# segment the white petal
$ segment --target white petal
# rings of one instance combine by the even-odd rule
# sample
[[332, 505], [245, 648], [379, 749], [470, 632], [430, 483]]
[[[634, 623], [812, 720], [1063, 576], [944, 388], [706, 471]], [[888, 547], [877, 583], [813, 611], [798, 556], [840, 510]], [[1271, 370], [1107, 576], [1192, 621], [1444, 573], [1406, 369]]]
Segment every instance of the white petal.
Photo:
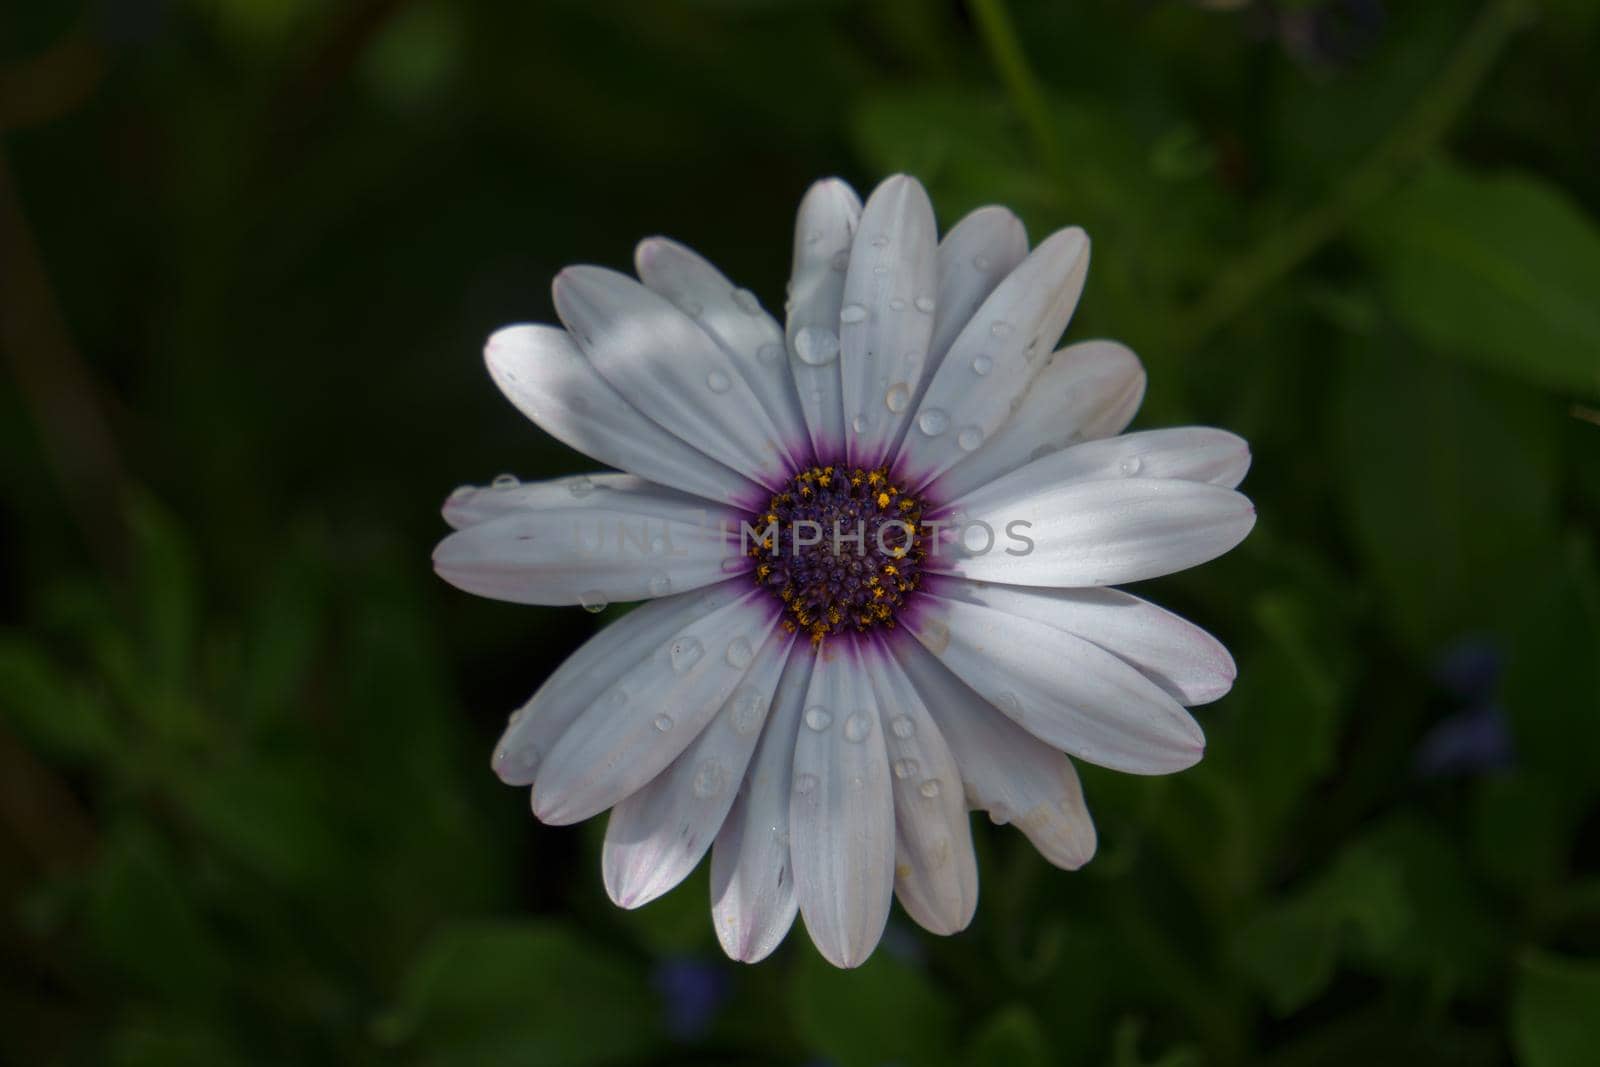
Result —
[[954, 500], [1030, 462], [1078, 442], [1105, 438], [1121, 432], [1132, 418], [1144, 395], [1146, 377], [1138, 358], [1126, 346], [1110, 341], [1097, 340], [1078, 343], [1057, 351], [1028, 388], [1017, 411], [973, 453], [938, 477], [928, 491], [936, 500]]
[[593, 707], [603, 715], [622, 692], [614, 690], [605, 702], [600, 699], [618, 678], [691, 623], [747, 597], [751, 587], [745, 579], [727, 581], [708, 590], [669, 597], [642, 606], [600, 631], [567, 658], [512, 718], [495, 751], [491, 767], [506, 784], [525, 785], [532, 783], [553, 746], [582, 713]]
[[1090, 860], [1096, 849], [1096, 831], [1084, 801], [1080, 781], [1068, 757], [1032, 736], [978, 695], [914, 641], [895, 642], [899, 662], [922, 695], [953, 754], [969, 801], [999, 823], [1014, 822], [1049, 862], [1065, 869], [1078, 869]]
[[934, 321], [931, 309], [935, 291], [936, 227], [931, 203], [920, 182], [901, 174], [881, 182], [869, 198], [862, 213], [847, 272], [840, 321], [841, 367], [847, 458], [853, 465], [873, 467], [884, 463], [910, 413], [908, 398], [922, 378]]
[[819, 458], [830, 459], [843, 454], [845, 428], [842, 401], [838, 330], [847, 268], [862, 204], [852, 189], [840, 179], [827, 179], [813, 184], [804, 196], [797, 215], [786, 327], [789, 361], [815, 453]]
[[564, 269], [551, 287], [557, 311], [594, 367], [629, 403], [675, 436], [752, 480], [773, 490], [787, 478], [789, 461], [778, 431], [729, 355], [677, 307], [629, 276], [600, 267], [580, 266]]
[[496, 509], [510, 505], [505, 512], [449, 535], [434, 549], [434, 567], [441, 577], [467, 592], [513, 602], [552, 605], [582, 604], [594, 610], [607, 604], [657, 597], [714, 584], [746, 569], [735, 540], [742, 514], [693, 496], [661, 488], [624, 474], [594, 478], [584, 477], [459, 494], [446, 504], [473, 516], [494, 516]]
[[837, 967], [855, 967], [865, 961], [881, 937], [890, 907], [894, 876], [895, 828], [887, 756], [871, 687], [851, 641], [824, 641], [818, 652], [796, 743], [790, 817], [795, 884], [801, 915], [818, 952]]
[[1231, 688], [1237, 670], [1226, 648], [1213, 635], [1175, 614], [1121, 590], [1102, 588], [1060, 589], [980, 583], [929, 574], [925, 588], [940, 597], [977, 604], [1059, 628], [1095, 644], [1131, 665], [1186, 707], [1217, 700]]
[[995, 546], [976, 555], [963, 555], [946, 544], [931, 567], [973, 579], [1030, 585], [1080, 587], [1131, 582], [1184, 570], [1221, 555], [1241, 542], [1255, 523], [1255, 509], [1243, 495], [1208, 483], [1136, 477], [1113, 481], [1079, 482], [1045, 488], [1024, 497], [989, 501], [983, 508], [963, 505], [958, 509], [968, 550], [982, 549], [987, 538], [979, 522], [995, 531]]
[[1197, 763], [1203, 752], [1203, 735], [1197, 723], [1169, 694], [1120, 659], [1087, 641], [1040, 622], [993, 609], [923, 593], [914, 610], [902, 616], [908, 629], [956, 675], [1025, 729], [1048, 744], [1097, 765], [1138, 774], [1167, 774]]
[[611, 811], [602, 851], [603, 879], [610, 897], [622, 908], [637, 908], [670, 890], [693, 870], [718, 833], [738, 791], [765, 721], [794, 637], [775, 627], [757, 652], [746, 678], [725, 702], [717, 716], [666, 770]]
[[1075, 227], [1057, 232], [1041, 244], [994, 290], [959, 334], [932, 379], [900, 451], [899, 463], [905, 478], [919, 487], [973, 452], [1008, 420], [1068, 322], [1084, 284], [1089, 258], [1089, 242], [1082, 230]]
[[711, 884], [713, 924], [723, 949], [731, 958], [752, 963], [768, 956], [786, 936], [798, 911], [791, 860], [789, 810], [796, 736], [815, 658], [807, 642], [792, 647], [745, 783], [723, 823], [712, 850]]
[[810, 455], [810, 441], [787, 360], [783, 330], [749, 290], [735, 287], [718, 269], [691, 249], [661, 236], [640, 242], [634, 258], [639, 277], [647, 287], [671, 300], [727, 351], [778, 430], [792, 464], [797, 465]]
[[547, 824], [568, 824], [591, 817], [641, 788], [673, 761], [695, 738], [746, 676], [753, 653], [775, 625], [777, 614], [768, 595], [741, 582], [749, 591], [742, 599], [690, 621], [622, 673], [588, 714], [580, 714], [553, 746], [535, 782], [532, 801], [535, 814]]
[[600, 461], [655, 482], [707, 498], [749, 507], [766, 497], [755, 484], [671, 434], [634, 408], [595, 370], [566, 331], [553, 326], [519, 325], [501, 329], [488, 338], [484, 358], [494, 382], [521, 412], [561, 442]]
[[1205, 427], [1182, 427], [1138, 432], [1077, 444], [1037, 459], [954, 501], [955, 509], [988, 513], [1004, 506], [1005, 502], [1025, 497], [1041, 486], [1057, 487], [1079, 482], [1132, 478], [1169, 479], [1203, 482], [1231, 489], [1241, 482], [1250, 464], [1250, 451], [1244, 439], [1226, 431]]
[[955, 340], [997, 285], [1021, 263], [1029, 251], [1025, 228], [1019, 219], [1006, 208], [991, 206], [976, 209], [959, 221], [940, 242], [936, 255], [937, 288], [933, 335], [930, 341], [927, 365], [912, 398], [911, 411], [917, 410], [937, 368], [944, 360]]
[[910, 916], [927, 930], [947, 936], [968, 926], [977, 906], [978, 876], [968, 816], [957, 763], [922, 698], [884, 645], [863, 649], [862, 661], [870, 673], [890, 762], [897, 837], [895, 893]]

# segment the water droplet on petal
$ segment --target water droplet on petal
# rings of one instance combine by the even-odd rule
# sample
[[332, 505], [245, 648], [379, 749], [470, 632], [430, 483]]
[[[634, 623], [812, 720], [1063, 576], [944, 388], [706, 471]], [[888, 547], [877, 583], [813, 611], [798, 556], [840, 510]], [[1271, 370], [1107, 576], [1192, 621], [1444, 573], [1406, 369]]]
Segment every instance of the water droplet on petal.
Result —
[[970, 452], [976, 450], [982, 443], [984, 439], [984, 432], [979, 428], [972, 425], [960, 431], [957, 437], [957, 444], [964, 451]]
[[889, 236], [883, 234], [879, 234], [871, 239], [871, 246], [881, 248], [887, 247], [890, 242]]
[[657, 716], [653, 721], [652, 725], [658, 732], [665, 733], [671, 730], [675, 724], [674, 720], [668, 715], [663, 714]]
[[793, 786], [795, 794], [806, 795], [813, 791], [819, 782], [815, 774], [803, 773], [794, 778]]
[[1003, 804], [997, 803], [989, 809], [989, 818], [994, 825], [1004, 825], [1011, 821], [1012, 817], [1010, 809]]
[[802, 362], [812, 366], [820, 366], [828, 364], [837, 358], [839, 350], [839, 339], [834, 332], [823, 328], [807, 326], [797, 330], [794, 339], [795, 354]]
[[844, 726], [844, 736], [847, 741], [855, 743], [861, 742], [871, 734], [871, 719], [865, 712], [856, 712], [847, 719]]
[[615, 685], [608, 691], [604, 699], [607, 706], [613, 710], [620, 709], [628, 703], [629, 695], [621, 685]]
[[1010, 716], [1021, 716], [1022, 708], [1020, 700], [1014, 692], [1003, 692], [996, 697], [992, 703]]
[[692, 636], [684, 635], [672, 641], [668, 647], [669, 658], [673, 669], [676, 673], [683, 674], [690, 670], [704, 656], [704, 647], [698, 639]]
[[852, 429], [855, 433], [860, 434], [865, 432], [868, 426], [868, 422], [864, 415], [857, 415], [853, 417], [851, 424]]
[[924, 434], [931, 437], [938, 436], [948, 428], [949, 418], [945, 412], [939, 409], [928, 409], [918, 416], [917, 423], [919, 430]]
[[826, 730], [831, 724], [832, 716], [824, 707], [814, 706], [804, 712], [804, 721], [807, 727], [814, 731], [819, 732]]
[[980, 376], [985, 376], [992, 370], [993, 364], [992, 358], [986, 355], [981, 355], [974, 358], [971, 365], [974, 373]]
[[1003, 338], [1011, 334], [1013, 328], [1010, 323], [1003, 320], [997, 320], [991, 324], [990, 331], [993, 336], [997, 338]]
[[928, 779], [919, 786], [919, 793], [926, 798], [934, 798], [938, 796], [940, 792], [940, 783], [935, 779]]
[[930, 313], [934, 311], [935, 307], [935, 301], [930, 297], [925, 295], [915, 298], [914, 305], [917, 310], [926, 313]]
[[1143, 466], [1142, 457], [1136, 456], [1130, 456], [1122, 460], [1119, 466], [1120, 472], [1125, 476], [1133, 476], [1138, 474], [1141, 470]]
[[750, 640], [741, 636], [733, 639], [728, 646], [726, 652], [726, 659], [729, 665], [741, 669], [747, 667], [753, 659], [753, 651]]
[[744, 288], [735, 288], [732, 294], [732, 299], [739, 308], [748, 314], [757, 315], [761, 312], [759, 301], [753, 292]]
[[900, 298], [894, 298], [889, 301], [889, 308], [893, 311], [899, 312], [905, 310], [907, 306], [906, 301]]
[[516, 476], [508, 473], [504, 473], [494, 477], [491, 483], [491, 487], [496, 490], [510, 490], [519, 487], [520, 481]]
[[915, 776], [918, 772], [919, 766], [916, 760], [903, 758], [893, 761], [892, 770], [896, 778], [903, 780]]
[[609, 605], [604, 593], [598, 590], [590, 590], [579, 593], [579, 602], [585, 611], [592, 613], [598, 613], [602, 611]]
[[737, 691], [733, 699], [732, 707], [731, 724], [737, 734], [748, 735], [758, 729], [764, 720], [768, 705], [767, 701], [760, 691], [750, 687], [745, 687]]
[[891, 412], [898, 413], [904, 411], [909, 404], [910, 394], [909, 386], [904, 383], [896, 383], [889, 388], [885, 395], [885, 405]]
[[915, 732], [915, 724], [909, 717], [901, 715], [891, 720], [891, 731], [898, 738], [903, 740], [911, 738]]
[[666, 596], [671, 590], [671, 578], [665, 573], [658, 573], [649, 580], [648, 589], [650, 594], [655, 597]]
[[986, 271], [990, 268], [992, 264], [990, 259], [982, 255], [975, 255], [972, 261], [974, 268], [980, 271]]
[[569, 494], [575, 498], [585, 498], [593, 493], [596, 487], [593, 481], [587, 476], [579, 475], [567, 480], [566, 485]]
[[841, 310], [840, 317], [841, 323], [850, 324], [862, 322], [867, 318], [867, 310], [862, 304], [846, 304]]
[[707, 379], [707, 384], [711, 391], [719, 394], [727, 392], [731, 387], [731, 379], [727, 374], [719, 370], [709, 372]]
[[698, 768], [692, 784], [693, 793], [697, 797], [703, 799], [714, 797], [723, 791], [727, 783], [727, 771], [717, 760], [705, 760]]

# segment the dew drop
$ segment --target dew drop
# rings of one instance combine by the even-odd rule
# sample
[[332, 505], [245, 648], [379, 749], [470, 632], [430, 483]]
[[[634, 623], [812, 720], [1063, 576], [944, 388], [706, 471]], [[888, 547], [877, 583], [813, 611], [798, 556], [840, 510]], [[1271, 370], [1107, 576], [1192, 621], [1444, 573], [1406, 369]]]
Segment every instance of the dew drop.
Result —
[[972, 261], [974, 268], [980, 271], [987, 271], [992, 265], [991, 261], [988, 257], [981, 255], [975, 255]]
[[1004, 825], [1010, 822], [1012, 818], [1011, 810], [1003, 804], [997, 803], [989, 809], [989, 817], [991, 822], [995, 825]]
[[512, 711], [508, 717], [508, 726], [514, 726], [520, 722], [526, 716], [528, 705], [524, 704]]
[[768, 343], [760, 346], [757, 351], [758, 360], [769, 364], [777, 362], [784, 354], [783, 346], [776, 343]]
[[940, 792], [940, 783], [935, 779], [928, 779], [919, 786], [919, 793], [926, 798], [934, 798], [938, 796]]
[[675, 724], [674, 720], [668, 715], [663, 714], [657, 716], [653, 721], [652, 725], [658, 732], [665, 733], [671, 730]]
[[1137, 456], [1131, 456], [1122, 460], [1119, 466], [1120, 472], [1125, 476], [1133, 476], [1138, 474], [1142, 470], [1143, 464], [1141, 457]]
[[858, 415], [854, 416], [851, 423], [852, 429], [855, 433], [860, 434], [865, 432], [868, 426], [868, 422], [864, 415]]
[[794, 346], [796, 355], [802, 362], [812, 366], [820, 366], [828, 364], [837, 358], [839, 350], [839, 339], [833, 331], [822, 328], [806, 326], [799, 329], [794, 336]]
[[569, 479], [566, 483], [566, 488], [572, 497], [581, 499], [587, 497], [593, 493], [596, 487], [593, 481], [587, 476], [580, 475]]
[[754, 293], [744, 288], [735, 288], [732, 294], [732, 299], [739, 308], [750, 315], [758, 315], [761, 311], [760, 303]]
[[939, 436], [948, 428], [949, 418], [945, 412], [939, 409], [929, 409], [920, 414], [917, 420], [918, 429], [925, 435], [932, 437]]
[[840, 322], [847, 324], [852, 324], [862, 322], [867, 318], [867, 310], [863, 305], [851, 303], [844, 306], [840, 313]]
[[997, 320], [991, 324], [990, 331], [991, 335], [997, 338], [1002, 338], [1006, 337], [1012, 333], [1013, 329], [1010, 323], [1003, 320]]
[[883, 248], [888, 246], [890, 242], [889, 236], [883, 234], [879, 234], [871, 239], [871, 246], [878, 248]]
[[590, 590], [579, 593], [579, 602], [585, 611], [596, 614], [602, 611], [609, 605], [604, 593], [598, 590]]
[[844, 726], [844, 736], [847, 741], [857, 743], [864, 741], [871, 733], [871, 719], [865, 712], [856, 712], [847, 719]]
[[894, 298], [889, 301], [889, 308], [893, 311], [900, 312], [905, 310], [907, 306], [906, 301], [901, 298]]
[[957, 437], [957, 444], [964, 451], [971, 452], [977, 449], [982, 443], [984, 439], [984, 432], [979, 428], [972, 425], [960, 431]]
[[495, 476], [491, 483], [491, 487], [496, 490], [510, 490], [519, 487], [521, 481], [514, 475], [507, 473]]
[[980, 355], [975, 357], [971, 365], [975, 374], [982, 376], [989, 374], [993, 366], [993, 362], [992, 358], [986, 355]]
[[622, 686], [618, 685], [612, 687], [607, 693], [604, 699], [607, 706], [612, 710], [617, 710], [626, 705], [629, 699], [629, 694]]
[[727, 392], [731, 387], [731, 379], [727, 374], [719, 370], [709, 372], [707, 379], [707, 384], [711, 391], [719, 394]]
[[1014, 692], [1003, 692], [996, 697], [993, 702], [997, 707], [1011, 716], [1021, 716], [1022, 708], [1020, 700]]
[[725, 656], [727, 663], [736, 668], [746, 668], [753, 659], [753, 651], [750, 640], [741, 636], [733, 639], [728, 645]]
[[832, 722], [832, 715], [826, 709], [819, 706], [813, 706], [804, 712], [804, 721], [807, 727], [814, 731], [819, 732], [826, 730]]
[[793, 786], [795, 794], [804, 795], [811, 793], [817, 787], [818, 779], [814, 774], [802, 773], [794, 778]]
[[901, 715], [891, 720], [891, 731], [898, 738], [904, 740], [909, 739], [915, 734], [915, 724], [909, 717]]
[[674, 671], [680, 675], [688, 671], [704, 656], [704, 647], [698, 639], [692, 636], [684, 635], [672, 641], [668, 647], [669, 658]]
[[925, 295], [915, 298], [914, 305], [917, 310], [926, 313], [932, 313], [935, 307], [935, 301], [930, 297]]
[[879, 264], [873, 268], [874, 275], [882, 276], [887, 274], [889, 271], [889, 267], [883, 264]]
[[652, 596], [659, 597], [667, 595], [671, 590], [671, 579], [666, 573], [658, 573], [649, 580], [648, 589]]
[[917, 761], [913, 759], [902, 758], [894, 761], [892, 765], [892, 770], [896, 778], [903, 780], [916, 776], [920, 768]]
[[764, 720], [768, 705], [760, 691], [750, 687], [745, 687], [737, 691], [733, 699], [731, 721], [735, 733], [746, 736], [758, 729]]
[[885, 395], [885, 405], [891, 412], [898, 413], [904, 411], [909, 404], [910, 394], [909, 386], [904, 383], [896, 383], [889, 388]]
[[727, 785], [727, 771], [719, 761], [708, 759], [699, 765], [692, 784], [693, 794], [700, 799], [708, 799], [721, 793]]

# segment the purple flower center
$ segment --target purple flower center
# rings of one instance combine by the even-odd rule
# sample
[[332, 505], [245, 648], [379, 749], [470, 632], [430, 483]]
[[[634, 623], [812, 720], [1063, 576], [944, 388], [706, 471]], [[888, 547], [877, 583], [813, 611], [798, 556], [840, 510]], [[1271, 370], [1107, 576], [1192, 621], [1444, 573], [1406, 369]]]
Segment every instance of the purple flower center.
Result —
[[886, 468], [849, 468], [841, 466], [813, 466], [798, 472], [751, 523], [759, 535], [747, 552], [758, 562], [754, 572], [757, 583], [784, 602], [784, 627], [790, 632], [809, 632], [814, 643], [831, 634], [893, 628], [899, 610], [919, 584], [926, 540], [920, 525], [924, 504], [895, 485]]

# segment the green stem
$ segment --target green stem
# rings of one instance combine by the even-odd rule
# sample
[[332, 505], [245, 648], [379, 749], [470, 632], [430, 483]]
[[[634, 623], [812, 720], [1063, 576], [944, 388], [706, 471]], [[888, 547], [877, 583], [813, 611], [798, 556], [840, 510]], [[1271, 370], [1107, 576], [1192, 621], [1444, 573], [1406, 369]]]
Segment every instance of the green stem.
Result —
[[1523, 22], [1528, 0], [1488, 0], [1437, 78], [1420, 96], [1408, 114], [1358, 167], [1331, 191], [1327, 199], [1269, 237], [1229, 268], [1189, 312], [1181, 316], [1171, 349], [1181, 353], [1200, 347], [1214, 332], [1246, 308], [1259, 294], [1290, 272], [1349, 225], [1352, 220], [1383, 197], [1439, 144], [1476, 92], [1513, 33]]
[[1055, 128], [1043, 90], [1028, 61], [1003, 0], [969, 0], [969, 9], [1015, 109], [1026, 126], [1041, 161], [1053, 177], [1060, 174], [1062, 160]]

